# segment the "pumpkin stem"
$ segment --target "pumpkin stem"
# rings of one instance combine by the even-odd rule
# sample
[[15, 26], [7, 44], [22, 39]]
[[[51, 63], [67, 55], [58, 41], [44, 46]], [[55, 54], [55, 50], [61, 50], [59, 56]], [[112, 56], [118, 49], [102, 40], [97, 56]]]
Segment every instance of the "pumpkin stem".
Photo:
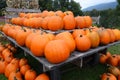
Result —
[[14, 80], [18, 80], [17, 79], [14, 75]]
[[106, 80], [110, 80], [110, 78], [108, 76]]
[[23, 29], [25, 33], [26, 31], [27, 30], [23, 27], [21, 27], [22, 31]]
[[16, 73], [20, 71], [20, 69], [18, 67], [16, 70]]
[[80, 34], [80, 37], [82, 37], [84, 36]]

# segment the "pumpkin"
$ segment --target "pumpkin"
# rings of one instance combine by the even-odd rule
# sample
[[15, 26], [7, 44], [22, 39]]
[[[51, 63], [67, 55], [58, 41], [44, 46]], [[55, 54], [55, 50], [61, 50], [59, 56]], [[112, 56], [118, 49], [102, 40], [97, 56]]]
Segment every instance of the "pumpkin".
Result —
[[74, 16], [74, 15], [72, 11], [65, 11], [64, 13], [65, 17], [66, 15], [70, 15]]
[[2, 53], [3, 57], [4, 58], [6, 62], [10, 63], [12, 61], [13, 57], [13, 53], [12, 52], [11, 53], [9, 49], [5, 49]]
[[59, 16], [55, 16], [57, 15], [53, 16], [52, 16], [49, 18], [47, 26], [48, 26], [48, 29], [54, 31], [63, 29], [63, 21], [61, 17]]
[[103, 75], [102, 73], [101, 80], [117, 80], [117, 79], [113, 74], [109, 73], [104, 73]]
[[75, 49], [76, 45], [71, 33], [67, 31], [63, 32], [62, 32], [56, 35], [55, 38], [56, 40], [60, 39], [65, 41], [71, 52], [73, 52]]
[[44, 29], [48, 29], [48, 22], [50, 17], [47, 17], [43, 18], [41, 25], [42, 28]]
[[43, 18], [47, 16], [48, 15], [48, 11], [46, 10], [45, 9], [42, 13], [42, 15], [41, 15]]
[[87, 35], [89, 38], [91, 42], [91, 47], [94, 48], [98, 47], [100, 42], [100, 38], [98, 33], [95, 31], [91, 31], [91, 29], [89, 33], [87, 33]]
[[80, 16], [76, 16], [78, 17], [75, 17], [76, 23], [76, 28], [85, 28], [86, 26], [85, 22], [84, 17]]
[[106, 45], [110, 43], [110, 36], [109, 32], [105, 29], [99, 29], [98, 32], [100, 39], [100, 43], [104, 45]]
[[53, 41], [49, 41], [45, 47], [45, 51], [44, 49], [46, 59], [50, 62], [53, 63], [59, 63], [64, 61], [67, 60], [70, 55], [70, 51], [66, 44], [63, 40], [51, 40]]
[[89, 38], [85, 35], [79, 35], [81, 36], [77, 36], [75, 39], [75, 43], [76, 43], [77, 50], [81, 51], [85, 51], [89, 50], [91, 46], [91, 42]]
[[0, 74], [4, 74], [6, 66], [9, 64], [1, 58], [0, 59]]
[[9, 77], [10, 73], [17, 70], [19, 68], [17, 63], [16, 65], [15, 63], [13, 64], [14, 63], [10, 63], [6, 66], [5, 71], [5, 76], [8, 77]]
[[112, 30], [115, 35], [115, 39], [116, 41], [120, 40], [120, 30], [118, 29], [114, 29]]
[[116, 76], [119, 76], [120, 75], [120, 71], [117, 67], [113, 66], [110, 66], [108, 69], [109, 72]]
[[16, 34], [16, 38], [15, 39], [17, 43], [21, 46], [24, 46], [25, 45], [25, 41], [27, 37], [31, 32], [29, 29], [21, 29], [23, 30], [18, 30], [18, 32]]
[[59, 10], [55, 12], [55, 15], [57, 15], [61, 17], [62, 18], [64, 18], [65, 14], [61, 11]]
[[47, 16], [51, 16], [50, 17], [55, 15], [55, 12], [53, 11], [49, 11], [47, 15]]
[[111, 53], [110, 52], [106, 52], [106, 55], [109, 59], [111, 57]]
[[41, 34], [43, 35], [39, 34], [41, 35], [36, 35], [32, 40], [31, 44], [30, 49], [33, 54], [33, 55], [38, 56], [44, 56], [44, 49], [46, 45], [49, 41], [49, 39], [47, 35]]
[[25, 42], [26, 47], [29, 48], [30, 48], [32, 39], [36, 36], [34, 35], [40, 34], [40, 30], [37, 31], [35, 30], [27, 36]]
[[31, 70], [28, 70], [25, 74], [25, 80], [36, 80], [34, 79], [38, 76], [37, 75], [35, 71], [30, 69]]
[[75, 19], [73, 15], [66, 15], [63, 19], [64, 25], [64, 29], [68, 30], [75, 29], [76, 23]]
[[35, 80], [50, 80], [50, 79], [47, 74], [43, 73], [39, 75], [38, 75]]
[[90, 16], [84, 16], [85, 24], [86, 24], [85, 27], [87, 27], [87, 28], [91, 26], [92, 26], [92, 20]]
[[22, 80], [22, 76], [20, 72], [19, 73], [19, 69], [18, 69], [15, 71], [11, 72], [8, 78], [8, 80], [14, 80], [16, 78], [18, 80], [20, 80], [18, 79]]
[[78, 36], [81, 35], [85, 35], [85, 31], [82, 29], [77, 29], [73, 31], [72, 35], [74, 39]]
[[113, 66], [118, 66], [118, 59], [117, 55], [113, 55], [108, 59], [108, 63], [112, 65]]
[[24, 64], [21, 68], [20, 66], [20, 71], [22, 75], [25, 75], [26, 71], [30, 70], [30, 67], [27, 63], [25, 66]]
[[115, 41], [116, 37], [115, 39], [115, 35], [113, 31], [111, 30], [113, 29], [105, 29], [109, 32], [110, 36], [110, 41], [111, 43]]
[[20, 58], [19, 65], [21, 68], [22, 66], [27, 64], [28, 62], [26, 58], [22, 58], [21, 60]]
[[108, 57], [104, 54], [100, 54], [99, 62], [103, 64], [105, 64], [107, 61]]
[[120, 80], [120, 74], [118, 77], [118, 80]]

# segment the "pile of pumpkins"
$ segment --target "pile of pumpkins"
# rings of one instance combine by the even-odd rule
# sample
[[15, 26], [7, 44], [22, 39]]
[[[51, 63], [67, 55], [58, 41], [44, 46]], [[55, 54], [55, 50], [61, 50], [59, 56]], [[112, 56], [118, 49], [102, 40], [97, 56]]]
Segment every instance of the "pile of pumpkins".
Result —
[[87, 28], [91, 26], [92, 24], [92, 20], [90, 16], [80, 16], [74, 17], [74, 15], [72, 11], [67, 11], [63, 12], [59, 10], [57, 11], [44, 11], [40, 13], [20, 13], [19, 16], [20, 17], [14, 18], [11, 19], [11, 23], [14, 24], [24, 26], [35, 28], [42, 28], [46, 30], [50, 30], [55, 31], [63, 29], [68, 30], [74, 29], [77, 28]]
[[107, 64], [109, 66], [108, 71], [107, 73], [103, 73], [101, 76], [101, 80], [120, 80], [120, 68], [119, 70], [120, 66], [119, 68], [120, 64], [120, 55], [118, 54], [113, 54], [113, 55], [109, 52], [108, 52], [104, 54], [100, 54], [100, 63], [103, 64]]
[[16, 51], [15, 47], [14, 47], [9, 44], [4, 45], [0, 44], [0, 74], [4, 74], [8, 79], [9, 80], [24, 80], [22, 79], [29, 80], [50, 80], [48, 75], [45, 73], [44, 73], [37, 75], [36, 71], [32, 69], [28, 63], [27, 59], [25, 58], [17, 59], [19, 58], [14, 58], [14, 56], [12, 55], [17, 54]]
[[31, 29], [29, 28], [16, 25], [9, 24], [5, 24], [2, 30], [6, 35], [12, 38], [21, 46], [26, 46], [33, 54], [34, 55], [39, 57], [44, 56], [50, 63], [54, 63], [54, 64], [63, 62], [68, 59], [72, 52], [75, 52], [73, 51], [77, 50], [81, 52], [84, 52], [89, 50], [89, 49], [98, 47], [100, 45], [106, 45], [113, 42], [118, 41], [120, 40], [120, 30], [118, 29], [107, 29], [103, 28], [93, 27], [82, 29], [76, 29], [72, 31], [74, 32], [65, 31], [57, 34], [47, 33], [41, 30], [37, 29]]

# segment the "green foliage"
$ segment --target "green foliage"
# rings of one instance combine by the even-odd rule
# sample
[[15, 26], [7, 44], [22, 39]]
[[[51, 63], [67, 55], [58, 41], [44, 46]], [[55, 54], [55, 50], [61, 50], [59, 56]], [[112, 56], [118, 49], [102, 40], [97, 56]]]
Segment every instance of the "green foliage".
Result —
[[120, 16], [120, 0], [117, 0], [118, 4], [116, 8], [117, 15]]
[[79, 3], [77, 3], [73, 0], [71, 0], [69, 3], [69, 0], [53, 0], [55, 1], [49, 0], [39, 0], [39, 3], [41, 11], [46, 10], [51, 11], [51, 10], [55, 11], [60, 10], [65, 11], [69, 10], [74, 12], [72, 13], [74, 13], [76, 17], [78, 15], [82, 15], [82, 13], [81, 8]]
[[4, 15], [2, 14], [3, 10], [3, 8], [7, 7], [6, 6], [6, 0], [0, 0], [0, 16]]

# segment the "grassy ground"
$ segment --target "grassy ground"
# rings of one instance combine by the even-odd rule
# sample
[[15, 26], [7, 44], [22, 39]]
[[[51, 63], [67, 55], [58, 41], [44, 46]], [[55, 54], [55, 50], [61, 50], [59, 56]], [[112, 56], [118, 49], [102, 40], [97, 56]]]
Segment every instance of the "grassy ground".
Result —
[[[74, 68], [63, 73], [61, 73], [61, 76], [62, 80], [100, 80], [100, 75], [105, 72], [107, 72], [107, 66], [106, 65], [99, 64], [99, 63], [93, 66], [86, 66], [82, 68], [76, 67], [75, 68], [73, 64], [66, 65], [62, 67], [62, 69], [63, 71], [69, 68], [70, 67], [74, 67]], [[120, 44], [117, 45], [113, 46], [108, 49], [108, 51], [109, 51], [114, 54], [115, 53], [116, 54], [120, 54], [120, 48], [119, 50]], [[0, 80], [7, 80], [7, 77], [6, 79], [4, 75], [0, 75]], [[31, 62], [34, 63], [36, 62]]]

